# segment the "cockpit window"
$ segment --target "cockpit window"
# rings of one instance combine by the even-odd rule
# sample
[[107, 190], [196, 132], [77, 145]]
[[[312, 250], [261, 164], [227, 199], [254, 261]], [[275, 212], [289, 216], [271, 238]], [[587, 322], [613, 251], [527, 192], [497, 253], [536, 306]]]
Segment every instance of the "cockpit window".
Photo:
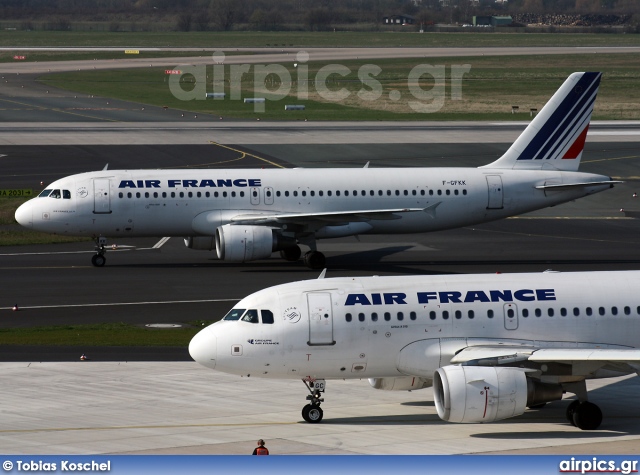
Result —
[[71, 192], [68, 190], [62, 190], [63, 194], [63, 199], [71, 199]]
[[48, 197], [52, 190], [50, 189], [45, 189], [37, 196], [40, 197]]
[[272, 312], [268, 310], [261, 310], [262, 322], [264, 324], [273, 324], [274, 322], [274, 317]]
[[227, 321], [235, 320], [239, 320], [242, 315], [244, 314], [245, 310], [246, 309], [239, 309], [233, 308], [235, 309], [230, 310], [227, 315], [222, 319], [225, 320], [229, 320]]
[[254, 323], [259, 323], [258, 315], [258, 311], [254, 309], [250, 309], [242, 316], [241, 320], [245, 322]]
[[54, 189], [56, 190], [53, 190], [49, 196], [49, 197], [59, 199], [61, 198], [61, 194], [59, 189]]

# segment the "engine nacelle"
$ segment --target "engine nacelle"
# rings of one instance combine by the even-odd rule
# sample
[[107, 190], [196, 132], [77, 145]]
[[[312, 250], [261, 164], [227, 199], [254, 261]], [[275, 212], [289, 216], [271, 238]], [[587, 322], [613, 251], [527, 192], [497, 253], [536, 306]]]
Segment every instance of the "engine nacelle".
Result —
[[231, 262], [245, 262], [259, 259], [268, 258], [273, 252], [279, 248], [278, 236], [271, 227], [259, 226], [234, 225], [223, 225], [216, 229], [215, 241], [217, 254], [219, 259]]
[[392, 391], [401, 391], [416, 390], [431, 387], [433, 381], [417, 377], [396, 377], [392, 378], [369, 378], [369, 383], [374, 389]]
[[490, 422], [517, 416], [523, 413], [528, 406], [544, 403], [562, 398], [562, 386], [542, 383], [526, 378], [526, 370], [519, 368], [502, 367], [458, 366], [451, 365], [440, 368], [434, 373], [434, 400], [439, 417], [445, 421], [469, 423]]
[[199, 236], [195, 237], [190, 237], [184, 238], [184, 242], [186, 247], [190, 249], [197, 250], [205, 250], [210, 251], [215, 249], [216, 245], [214, 236]]

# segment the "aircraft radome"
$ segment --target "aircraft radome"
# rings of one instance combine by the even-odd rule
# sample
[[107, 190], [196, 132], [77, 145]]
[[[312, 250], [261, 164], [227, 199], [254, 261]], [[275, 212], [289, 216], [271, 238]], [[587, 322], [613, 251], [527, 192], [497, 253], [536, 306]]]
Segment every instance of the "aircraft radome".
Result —
[[320, 422], [324, 415], [320, 406], [327, 379], [368, 379], [372, 387], [381, 390], [416, 390], [432, 386], [437, 414], [445, 421], [468, 423], [492, 422], [524, 414], [527, 407], [538, 407], [562, 398], [565, 392], [574, 393], [578, 399], [569, 404], [566, 415], [569, 422], [582, 429], [597, 429], [602, 422], [602, 411], [587, 399], [586, 379], [625, 375], [640, 371], [640, 271], [560, 273], [547, 271], [540, 273], [343, 278], [317, 279], [278, 285], [255, 293], [241, 300], [224, 318], [200, 331], [191, 341], [188, 350], [195, 361], [218, 371], [244, 376], [302, 380], [310, 393], [301, 415], [308, 422]]
[[310, 247], [303, 259], [310, 268], [324, 268], [325, 258], [317, 249], [317, 240], [364, 234], [422, 233], [477, 224], [524, 213], [570, 201], [608, 189], [615, 183], [609, 176], [578, 172], [586, 137], [602, 73], [582, 72], [570, 76], [501, 158], [481, 168], [250, 169], [152, 170], [106, 170], [77, 174], [53, 182], [36, 197], [18, 208], [14, 217], [23, 226], [40, 231], [58, 234], [93, 237], [97, 243], [92, 262], [97, 267], [104, 266], [107, 237], [183, 236], [188, 249], [215, 250], [220, 259], [231, 262], [244, 262], [267, 258], [277, 250], [286, 260], [295, 261], [301, 257], [300, 244]]

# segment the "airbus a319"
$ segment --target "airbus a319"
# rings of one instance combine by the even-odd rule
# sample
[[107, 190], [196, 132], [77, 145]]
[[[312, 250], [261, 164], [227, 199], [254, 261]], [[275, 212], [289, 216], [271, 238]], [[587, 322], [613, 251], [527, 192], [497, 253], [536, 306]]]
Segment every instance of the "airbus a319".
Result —
[[567, 421], [582, 429], [598, 429], [602, 420], [601, 408], [588, 401], [586, 380], [631, 374], [640, 372], [640, 293], [640, 271], [622, 272], [542, 273], [345, 278], [320, 279], [290, 283], [268, 288], [244, 298], [220, 321], [200, 331], [190, 342], [189, 351], [196, 362], [212, 369], [241, 376], [303, 380], [309, 392], [301, 417], [314, 424], [323, 420], [322, 401], [328, 379], [368, 379], [372, 387], [379, 390], [416, 390], [433, 386], [433, 396], [438, 415], [445, 421], [467, 423], [493, 422], [520, 415], [527, 409], [561, 399], [566, 391], [578, 397], [566, 407]]
[[324, 268], [325, 257], [317, 248], [317, 240], [363, 234], [419, 233], [460, 227], [495, 220], [563, 203], [608, 189], [617, 182], [606, 176], [578, 171], [601, 76], [600, 72], [573, 73], [501, 158], [481, 168], [254, 169], [148, 170], [106, 170], [77, 174], [53, 182], [35, 198], [22, 205], [15, 213], [16, 220], [25, 227], [49, 233], [94, 237], [97, 251], [92, 258], [93, 266], [104, 266], [107, 237], [182, 236], [188, 249], [215, 250], [219, 259], [231, 262], [244, 262], [267, 258], [277, 251], [287, 260], [296, 261], [301, 257], [300, 245], [309, 246], [303, 260], [311, 268]]

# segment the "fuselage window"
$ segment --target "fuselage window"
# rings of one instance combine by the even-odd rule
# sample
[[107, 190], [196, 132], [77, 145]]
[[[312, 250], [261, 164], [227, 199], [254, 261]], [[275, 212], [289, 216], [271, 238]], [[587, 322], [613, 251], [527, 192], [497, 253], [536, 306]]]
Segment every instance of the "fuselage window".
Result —
[[40, 197], [45, 197], [49, 196], [49, 194], [53, 191], [49, 189], [45, 189], [37, 196]]
[[171, 198], [175, 198], [175, 192], [171, 192]]
[[323, 192], [321, 189], [319, 192], [319, 196], [322, 197], [323, 196]]
[[[272, 194], [270, 190], [267, 190], [265, 194], [267, 197], [271, 197]], [[312, 195], [313, 197], [313, 193], [312, 191]]]
[[444, 320], [447, 320], [449, 317], [449, 312], [446, 310], [445, 309], [442, 313], [442, 316]]
[[461, 319], [462, 317], [462, 312], [460, 310], [456, 310], [455, 313], [455, 318], [457, 319]]
[[507, 314], [508, 318], [513, 318], [515, 315], [514, 309], [510, 308], [507, 310]]
[[227, 191], [223, 191], [222, 194], [222, 195], [225, 199], [228, 195], [228, 192]]
[[459, 190], [455, 189], [457, 190], [454, 190], [454, 195], [456, 195], [456, 197], [459, 193]]
[[180, 198], [184, 198], [184, 192], [180, 192], [179, 194]]
[[162, 192], [162, 198], [166, 198], [167, 197], [167, 193], [166, 192]]
[[353, 196], [356, 197], [357, 197], [358, 193], [357, 194], [357, 190], [353, 190]]
[[57, 199], [59, 199], [61, 198], [61, 194], [59, 189], [54, 189], [56, 190], [53, 190], [49, 196], [49, 197]]
[[136, 192], [136, 198], [141, 198], [141, 194], [140, 192]]
[[245, 192], [244, 191], [240, 191], [239, 195], [240, 197], [244, 197], [245, 196]]
[[408, 190], [404, 190], [404, 196], [408, 196]]
[[[361, 191], [361, 196], [366, 196], [366, 191], [364, 190]], [[372, 193], [373, 195], [373, 192]]]
[[374, 312], [374, 313], [371, 314], [371, 320], [375, 322], [378, 321], [378, 314]]
[[437, 194], [439, 195], [442, 195], [442, 190], [437, 190]]
[[417, 195], [417, 190], [412, 190], [412, 195], [415, 196]]
[[398, 312], [397, 315], [397, 319], [398, 321], [402, 321], [404, 319], [404, 315], [403, 312]]
[[210, 192], [208, 191], [206, 192], [205, 193], [205, 197], [208, 198], [210, 197]]
[[386, 321], [390, 321], [391, 317], [391, 314], [389, 312], [385, 312], [384, 315], [385, 322]]
[[358, 319], [360, 322], [364, 322], [365, 320], [365, 314], [363, 313], [359, 313], [358, 315]]
[[527, 309], [522, 309], [522, 313], [521, 311], [522, 317], [527, 318], [529, 315], [529, 310]]
[[553, 308], [549, 308], [548, 311], [548, 315], [549, 317], [553, 317], [554, 315], [554, 310]]
[[378, 190], [378, 194], [379, 196], [383, 196], [383, 192], [382, 190]]
[[421, 197], [422, 196], [426, 195], [425, 194], [425, 190], [420, 190]]
[[158, 192], [154, 192], [153, 195], [154, 198], [158, 198]]
[[150, 196], [149, 192], [145, 192], [145, 198], [149, 198]]
[[258, 195], [258, 192], [255, 190], [252, 191], [252, 195], [255, 199]]
[[429, 195], [433, 196], [432, 195], [434, 194], [433, 190], [429, 190]]
[[465, 188], [462, 192], [463, 195], [467, 195], [467, 191]]
[[240, 309], [234, 308], [229, 311], [223, 319], [224, 320], [228, 321], [233, 320], [239, 320], [240, 317], [244, 314], [245, 310], [246, 309]]
[[197, 198], [201, 198], [202, 196], [201, 192], [199, 190], [196, 194]]
[[591, 316], [592, 314], [592, 309], [591, 307], [587, 307], [586, 310], [586, 314], [587, 316]]
[[333, 191], [329, 190], [328, 189], [327, 194], [330, 198], [332, 196], [332, 192]]
[[276, 192], [276, 197], [280, 197], [281, 196], [281, 192], [279, 191]]
[[298, 192], [297, 191], [293, 191], [293, 196], [296, 197], [298, 196]]
[[450, 195], [450, 191], [448, 188], [445, 192], [447, 196]]
[[345, 316], [346, 322], [350, 322], [352, 321], [352, 317], [351, 313], [346, 313]]
[[475, 315], [473, 310], [469, 310], [468, 313], [468, 317], [469, 319], [473, 319]]
[[127, 198], [132, 198], [132, 193], [130, 192], [127, 193]]
[[434, 311], [430, 311], [429, 316], [429, 317], [431, 320], [435, 320], [436, 318], [436, 312]]
[[284, 193], [285, 197], [289, 197], [289, 191], [285, 191]]
[[349, 191], [347, 190], [345, 190], [344, 193], [345, 196], [349, 196]]
[[303, 190], [301, 193], [302, 196], [305, 197], [306, 197], [306, 191]]
[[374, 196], [375, 194], [374, 190], [370, 190], [370, 196]]
[[573, 312], [574, 316], [576, 316], [576, 317], [580, 315], [580, 309], [578, 307], [574, 307]]
[[612, 315], [616, 315], [618, 314], [618, 310], [615, 306], [611, 308], [611, 311]]
[[69, 190], [62, 190], [63, 195], [63, 199], [71, 199], [71, 194]]
[[640, 315], [640, 306], [637, 306], [637, 314]]
[[123, 198], [124, 194], [121, 192], [119, 192], [119, 198]]
[[624, 314], [626, 315], [630, 315], [631, 311], [631, 310], [629, 306], [625, 306], [624, 309]]
[[541, 311], [539, 308], [536, 308], [535, 311], [535, 316], [537, 317], [541, 317], [542, 312]]
[[563, 316], [563, 317], [567, 315], [567, 311], [566, 308], [561, 308], [560, 311], [561, 316]]
[[399, 190], [395, 190], [395, 195], [398, 196], [400, 195], [400, 191]]
[[387, 190], [387, 196], [391, 196], [391, 190]]
[[242, 316], [241, 321], [242, 321], [254, 324], [259, 323], [258, 315], [258, 311], [255, 309], [250, 309]]
[[336, 196], [341, 196], [340, 193], [340, 191], [338, 190], [336, 190]]
[[410, 311], [410, 319], [414, 321], [416, 320], [417, 316], [416, 312], [412, 311], [411, 313]]
[[493, 318], [494, 316], [494, 311], [491, 309], [490, 308], [487, 312], [487, 317], [489, 318]]
[[214, 192], [214, 197], [217, 198], [219, 197], [219, 192], [217, 191]]
[[605, 308], [603, 307], [599, 307], [599, 315], [604, 316], [605, 314]]
[[273, 324], [274, 322], [274, 317], [273, 313], [269, 310], [261, 310], [262, 322], [264, 324]]
[[[234, 191], [231, 192], [231, 197], [235, 197], [234, 198], [236, 197], [236, 192]], [[191, 196], [191, 191], [190, 194]]]

